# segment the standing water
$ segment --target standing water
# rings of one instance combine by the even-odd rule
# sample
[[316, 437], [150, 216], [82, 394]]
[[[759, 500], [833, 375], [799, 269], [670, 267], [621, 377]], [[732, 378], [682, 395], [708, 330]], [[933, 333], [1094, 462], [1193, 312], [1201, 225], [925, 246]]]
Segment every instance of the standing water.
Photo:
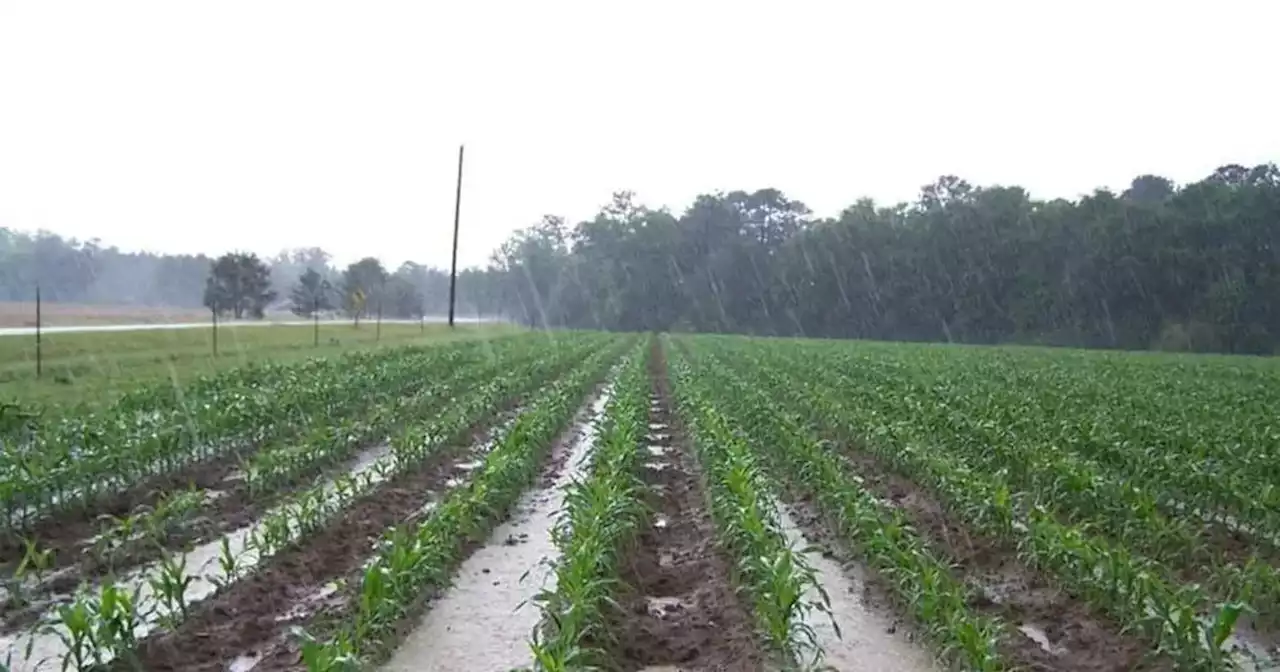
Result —
[[[816, 573], [817, 581], [829, 595], [831, 616], [811, 609], [803, 620], [814, 630], [816, 642], [824, 653], [821, 665], [844, 672], [878, 672], [888, 670], [899, 672], [925, 672], [939, 669], [928, 652], [920, 646], [909, 641], [893, 620], [861, 600], [864, 577], [844, 569], [839, 564], [817, 552], [807, 552], [804, 557]], [[779, 508], [780, 521], [791, 545], [803, 548], [809, 545], [787, 510]], [[831, 622], [833, 617], [841, 632], [838, 636]], [[811, 594], [805, 597], [814, 601], [819, 596]]]
[[461, 564], [452, 586], [432, 607], [383, 669], [389, 672], [499, 672], [527, 666], [532, 662], [528, 641], [541, 616], [532, 599], [544, 588], [553, 589], [554, 575], [551, 568], [558, 555], [551, 535], [569, 483], [582, 472], [596, 437], [596, 422], [612, 394], [607, 389], [591, 406], [588, 418], [577, 427], [581, 430], [571, 446], [568, 464], [550, 487], [527, 494], [518, 506], [512, 520], [497, 527], [485, 545]]

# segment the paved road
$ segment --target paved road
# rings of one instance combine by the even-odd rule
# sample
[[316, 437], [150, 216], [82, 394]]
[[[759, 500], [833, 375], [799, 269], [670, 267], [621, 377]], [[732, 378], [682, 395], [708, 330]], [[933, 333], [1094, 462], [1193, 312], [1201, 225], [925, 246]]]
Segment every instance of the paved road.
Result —
[[[50, 326], [42, 328], [42, 333], [117, 332], [125, 331], [209, 328], [210, 322], [174, 323], [138, 324], [63, 326]], [[296, 321], [248, 321], [219, 323], [224, 327], [300, 326], [309, 326], [313, 323], [307, 319]], [[35, 335], [35, 327], [19, 327], [17, 328], [0, 328], [0, 337], [8, 336]], [[482, 320], [458, 316], [454, 322], [464, 324], [495, 323], [499, 321], [486, 319]], [[442, 324], [447, 322], [447, 316], [429, 316], [424, 319], [429, 324]], [[417, 320], [384, 320], [383, 324], [418, 324]], [[322, 321], [321, 324], [346, 324], [346, 320], [339, 321]]]

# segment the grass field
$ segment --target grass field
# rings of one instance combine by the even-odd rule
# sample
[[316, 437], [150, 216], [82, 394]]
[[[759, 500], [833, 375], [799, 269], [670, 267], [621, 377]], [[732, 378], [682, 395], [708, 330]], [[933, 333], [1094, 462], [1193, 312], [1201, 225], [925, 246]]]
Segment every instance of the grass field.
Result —
[[43, 335], [43, 376], [36, 377], [34, 336], [0, 336], [0, 398], [44, 405], [69, 406], [82, 402], [100, 406], [140, 384], [162, 380], [176, 381], [180, 385], [199, 376], [256, 361], [285, 361], [358, 349], [405, 345], [508, 331], [512, 328], [499, 325], [481, 327], [462, 325], [452, 331], [445, 325], [382, 324], [380, 335], [374, 324], [362, 324], [358, 330], [349, 323], [320, 325], [320, 345], [316, 348], [314, 330], [308, 326], [220, 326], [218, 330], [218, 356], [214, 357], [212, 328], [161, 329], [113, 332], [57, 333]]
[[[159, 307], [76, 304], [45, 301], [41, 307], [41, 318], [44, 326], [65, 326], [125, 324], [152, 324], [198, 322], [209, 320], [209, 311], [204, 309]], [[11, 327], [34, 327], [36, 323], [36, 307], [34, 302], [14, 302], [0, 301], [0, 328]]]
[[[1261, 670], [1275, 662], [1280, 627], [1280, 363], [1260, 358], [702, 336], [508, 331], [495, 338], [402, 337], [395, 345], [313, 360], [306, 348], [274, 365], [232, 368], [193, 383], [142, 385], [95, 411], [0, 429], [0, 505], [6, 510], [0, 564], [11, 576], [0, 596], [0, 639], [16, 670], [34, 670], [43, 658], [55, 669], [225, 670], [712, 670], [975, 670]], [[68, 362], [89, 355], [67, 344]]]

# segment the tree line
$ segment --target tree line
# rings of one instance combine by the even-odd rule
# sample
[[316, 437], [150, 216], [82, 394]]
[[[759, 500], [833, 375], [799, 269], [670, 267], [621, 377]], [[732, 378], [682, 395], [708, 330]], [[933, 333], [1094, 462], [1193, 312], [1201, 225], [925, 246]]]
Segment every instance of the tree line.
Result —
[[[268, 308], [282, 298], [272, 277], [297, 272], [282, 306], [298, 316], [310, 317], [316, 314], [340, 313], [353, 319], [356, 327], [364, 319], [377, 315], [398, 318], [415, 318], [447, 312], [448, 276], [442, 271], [411, 262], [405, 262], [393, 272], [388, 271], [377, 258], [367, 257], [351, 264], [340, 272], [330, 264], [328, 255], [317, 247], [285, 255], [275, 266], [270, 266], [254, 254], [242, 252], [228, 253], [211, 262], [203, 296], [203, 305], [219, 314], [237, 318], [262, 318]], [[466, 285], [465, 300], [459, 302], [465, 316], [469, 307], [477, 316], [490, 307], [482, 289], [488, 276], [473, 269], [460, 274], [459, 285]]]
[[[359, 318], [376, 313], [380, 303], [387, 317], [406, 318], [447, 313], [449, 277], [447, 271], [407, 261], [393, 270], [369, 257], [342, 269], [334, 264], [328, 251], [315, 247], [286, 250], [268, 258], [238, 251], [218, 257], [125, 252], [96, 240], [82, 241], [43, 231], [32, 234], [0, 228], [0, 301], [32, 302], [38, 283], [44, 300], [55, 302], [192, 308], [217, 306], [220, 315], [245, 319], [263, 316], [268, 311], [290, 311], [308, 318], [314, 310], [340, 312]], [[482, 315], [494, 309], [485, 294], [487, 275], [473, 268], [459, 273], [458, 309], [461, 315]], [[351, 299], [358, 288], [359, 303]]]
[[[573, 327], [618, 330], [681, 330], [798, 336], [1261, 353], [1274, 352], [1280, 335], [1280, 168], [1224, 165], [1200, 181], [1180, 186], [1161, 176], [1141, 175], [1119, 194], [1102, 188], [1077, 199], [1035, 200], [1020, 186], [976, 186], [951, 175], [924, 186], [915, 201], [887, 206], [862, 198], [835, 217], [815, 217], [807, 206], [775, 189], [702, 194], [680, 214], [639, 204], [630, 192], [620, 192], [591, 219], [571, 225], [554, 215], [517, 231], [494, 252], [487, 267], [461, 271], [458, 284], [459, 314], [509, 318], [537, 327]], [[45, 233], [30, 235], [0, 229], [0, 299], [28, 300], [36, 280], [52, 300], [211, 307], [236, 317], [258, 317], [269, 309], [339, 311], [359, 321], [378, 309], [395, 318], [448, 312], [448, 272], [407, 261], [392, 272], [370, 257], [338, 270], [322, 248], [301, 248], [266, 259], [239, 252], [217, 258], [126, 253]]]
[[1250, 167], [1226, 164], [1201, 181], [1179, 187], [1162, 176], [1140, 175], [1120, 194], [1102, 188], [1078, 199], [1037, 200], [1017, 186], [978, 187], [951, 175], [924, 186], [914, 202], [885, 206], [861, 199], [834, 218], [814, 217], [808, 207], [775, 189], [700, 195], [679, 215], [637, 204], [630, 193], [620, 192], [593, 219], [570, 226], [553, 216], [515, 233], [494, 255], [491, 267], [503, 311], [530, 324], [629, 330], [690, 330], [771, 335], [985, 343], [1028, 343], [1090, 347], [1272, 353], [1280, 340], [1280, 171], [1273, 163]]

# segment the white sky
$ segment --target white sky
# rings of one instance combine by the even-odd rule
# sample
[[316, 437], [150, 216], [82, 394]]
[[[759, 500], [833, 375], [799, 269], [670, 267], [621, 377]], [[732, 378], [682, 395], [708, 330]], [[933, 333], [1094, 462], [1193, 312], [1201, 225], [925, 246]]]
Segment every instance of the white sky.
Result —
[[826, 0], [821, 2], [536, 2], [106, 1], [0, 0], [0, 226], [100, 239], [125, 249], [218, 253], [235, 247], [270, 254], [284, 247], [320, 245], [344, 261], [374, 254], [393, 266], [406, 258], [448, 266], [457, 143], [467, 142], [460, 263], [480, 265], [510, 231], [551, 213], [586, 219], [618, 189], [633, 189], [645, 203], [683, 209], [698, 192], [774, 186], [831, 216], [863, 195], [890, 202], [913, 198], [921, 185], [946, 172], [979, 184], [1020, 183], [1038, 196], [1076, 196], [1098, 186], [1123, 187], [1136, 173], [1155, 172], [1186, 183], [1225, 163], [1280, 161], [1275, 39], [1280, 29], [1280, 1], [936, 2]]

